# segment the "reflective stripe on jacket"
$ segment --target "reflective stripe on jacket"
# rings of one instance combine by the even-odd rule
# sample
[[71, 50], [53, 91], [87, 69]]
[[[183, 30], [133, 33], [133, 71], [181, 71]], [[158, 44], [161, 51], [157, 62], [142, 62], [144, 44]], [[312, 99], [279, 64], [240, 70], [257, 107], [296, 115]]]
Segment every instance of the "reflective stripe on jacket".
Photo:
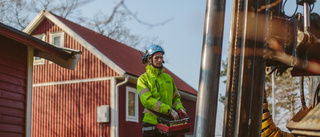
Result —
[[[164, 69], [159, 70], [158, 68], [154, 68], [147, 64], [146, 69], [146, 73], [142, 74], [138, 79], [137, 84], [137, 90], [142, 104], [145, 108], [162, 114], [169, 115], [170, 113], [170, 108], [172, 107], [177, 111], [181, 108], [185, 110], [182, 105], [181, 100], [180, 102], [181, 97], [176, 87], [172, 77], [169, 75], [165, 73], [163, 73]], [[144, 111], [143, 123], [144, 122], [149, 123], [155, 125], [157, 124], [157, 116], [153, 113], [150, 111]]]

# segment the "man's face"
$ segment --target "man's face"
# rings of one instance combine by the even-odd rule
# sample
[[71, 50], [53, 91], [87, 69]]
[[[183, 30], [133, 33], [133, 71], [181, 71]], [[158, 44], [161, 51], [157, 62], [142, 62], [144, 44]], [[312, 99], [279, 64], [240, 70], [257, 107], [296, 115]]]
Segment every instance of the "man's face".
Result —
[[153, 54], [153, 59], [152, 57], [153, 63], [153, 65], [156, 67], [161, 67], [163, 62], [163, 56], [161, 52], [157, 52]]

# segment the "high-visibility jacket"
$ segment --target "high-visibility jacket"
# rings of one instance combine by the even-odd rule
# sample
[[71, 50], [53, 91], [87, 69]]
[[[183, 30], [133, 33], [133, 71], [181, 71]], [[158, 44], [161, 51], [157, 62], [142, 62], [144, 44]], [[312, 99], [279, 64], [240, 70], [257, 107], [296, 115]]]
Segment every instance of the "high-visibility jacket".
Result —
[[181, 97], [176, 87], [173, 79], [169, 74], [163, 73], [165, 69], [160, 69], [152, 67], [148, 64], [146, 67], [146, 72], [139, 77], [137, 83], [137, 89], [142, 105], [145, 107], [143, 120], [141, 121], [155, 125], [158, 123], [156, 118], [158, 118], [157, 113], [159, 114], [169, 115], [171, 111], [171, 108], [173, 108], [177, 111], [181, 108], [185, 110], [181, 102]]

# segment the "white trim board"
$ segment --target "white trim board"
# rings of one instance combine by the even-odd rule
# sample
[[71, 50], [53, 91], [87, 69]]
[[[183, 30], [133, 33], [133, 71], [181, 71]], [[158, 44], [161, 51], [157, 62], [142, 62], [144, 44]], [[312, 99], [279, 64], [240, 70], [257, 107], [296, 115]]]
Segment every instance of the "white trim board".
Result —
[[113, 77], [100, 77], [102, 78], [98, 78], [84, 79], [75, 80], [63, 81], [53, 82], [41, 83], [33, 84], [33, 87], [39, 87], [46, 86], [59, 85], [70, 84], [79, 83], [94, 82], [101, 81], [112, 80], [115, 78]]

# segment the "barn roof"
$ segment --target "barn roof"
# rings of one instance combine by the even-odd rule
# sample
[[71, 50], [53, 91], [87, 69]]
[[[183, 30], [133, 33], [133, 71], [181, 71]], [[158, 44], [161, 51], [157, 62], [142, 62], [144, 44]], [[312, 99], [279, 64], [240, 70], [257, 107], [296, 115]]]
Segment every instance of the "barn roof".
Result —
[[[47, 11], [43, 10], [38, 15], [38, 19], [34, 20], [41, 20], [43, 16], [47, 18], [68, 33], [73, 33], [69, 36], [74, 36], [78, 40], [82, 41], [82, 45], [86, 46], [87, 49], [92, 52], [96, 55], [101, 56], [100, 59], [116, 71], [121, 75], [127, 74], [138, 77], [145, 72], [146, 65], [142, 64], [141, 57], [141, 51], [128, 46], [110, 38], [98, 33], [84, 27]], [[197, 91], [174, 74], [172, 72], [165, 68], [165, 73], [170, 74], [173, 78], [178, 89], [195, 95], [197, 94]], [[38, 23], [35, 21], [33, 25], [29, 25], [26, 29], [27, 31], [33, 30], [32, 26], [36, 26], [34, 25]]]
[[[34, 56], [37, 56], [45, 58], [52, 61], [61, 66], [66, 68], [73, 69], [76, 65], [78, 61], [78, 58], [75, 59], [74, 56], [80, 56], [81, 52], [79, 51], [68, 49], [63, 49], [42, 41], [23, 32], [7, 25], [0, 23], [0, 35], [5, 37], [7, 39], [12, 39], [22, 44], [20, 45], [30, 46], [34, 48]], [[2, 40], [4, 40], [3, 37]]]

